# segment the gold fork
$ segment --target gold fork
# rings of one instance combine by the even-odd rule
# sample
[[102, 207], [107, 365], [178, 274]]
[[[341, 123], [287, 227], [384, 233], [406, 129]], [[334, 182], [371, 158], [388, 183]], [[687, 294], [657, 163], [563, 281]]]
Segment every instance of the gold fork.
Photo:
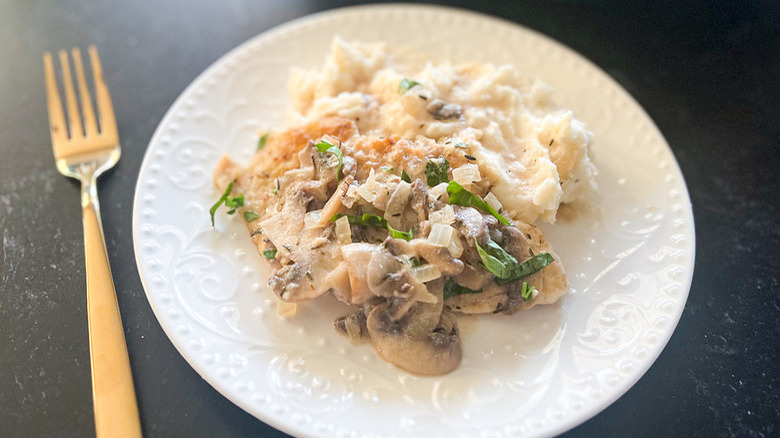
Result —
[[115, 117], [109, 93], [103, 79], [101, 66], [96, 48], [90, 45], [89, 52], [95, 89], [95, 100], [99, 116], [99, 128], [86, 83], [80, 50], [76, 47], [71, 51], [75, 69], [82, 109], [80, 114], [72, 78], [67, 51], [59, 51], [69, 123], [67, 127], [57, 86], [51, 54], [47, 52], [43, 57], [45, 69], [48, 110], [52, 143], [57, 169], [65, 176], [78, 179], [81, 183], [81, 190], [87, 285], [87, 304], [94, 412], [97, 437], [141, 437], [141, 429], [132, 377], [122, 324], [105, 244], [99, 210], [96, 180], [102, 173], [115, 165], [121, 153]]

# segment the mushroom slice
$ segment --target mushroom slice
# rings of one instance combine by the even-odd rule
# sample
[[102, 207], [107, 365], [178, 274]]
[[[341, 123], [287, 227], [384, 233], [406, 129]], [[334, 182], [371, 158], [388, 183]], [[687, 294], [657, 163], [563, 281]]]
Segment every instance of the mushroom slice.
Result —
[[460, 274], [464, 268], [464, 263], [460, 260], [451, 256], [447, 248], [431, 244], [425, 239], [418, 238], [407, 241], [400, 239], [387, 238], [383, 244], [393, 255], [404, 255], [409, 258], [416, 257], [420, 257], [426, 260], [440, 270], [443, 275], [454, 276]]
[[397, 298], [402, 300], [419, 301], [430, 303], [436, 303], [436, 297], [429, 292], [425, 284], [416, 279], [398, 257], [394, 256], [382, 246], [374, 245], [375, 248], [367, 265], [366, 281], [372, 293], [377, 296], [389, 298]]
[[354, 344], [359, 344], [369, 340], [369, 335], [367, 327], [367, 318], [365, 308], [362, 307], [353, 313], [339, 318], [334, 321], [334, 327], [338, 332], [346, 337]]
[[430, 304], [418, 302], [413, 304], [402, 318], [394, 320], [388, 308], [390, 303], [386, 301], [374, 307], [368, 314], [366, 324], [372, 346], [383, 359], [413, 373], [423, 375], [443, 375], [457, 368], [462, 358], [462, 352], [456, 318], [449, 310], [442, 307], [442, 282], [437, 280], [437, 302]]

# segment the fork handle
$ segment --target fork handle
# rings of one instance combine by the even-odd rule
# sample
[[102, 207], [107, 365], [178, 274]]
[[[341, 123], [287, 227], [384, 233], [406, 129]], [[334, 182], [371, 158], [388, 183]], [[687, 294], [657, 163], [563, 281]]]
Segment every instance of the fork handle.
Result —
[[120, 313], [103, 235], [94, 177], [82, 182], [82, 200], [87, 286], [87, 303], [94, 413], [97, 438], [118, 437], [142, 437], [141, 428], [130, 365]]

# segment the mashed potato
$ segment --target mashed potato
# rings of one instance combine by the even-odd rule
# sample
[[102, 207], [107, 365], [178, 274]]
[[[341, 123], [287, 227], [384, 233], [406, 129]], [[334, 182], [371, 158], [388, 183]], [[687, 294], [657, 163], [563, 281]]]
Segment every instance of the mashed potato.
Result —
[[[491, 185], [490, 189], [510, 217], [530, 223], [540, 219], [553, 223], [559, 205], [583, 197], [595, 187], [595, 168], [587, 154], [592, 135], [570, 110], [555, 108], [550, 101], [551, 88], [538, 80], [529, 80], [520, 76], [515, 68], [509, 65], [503, 66], [422, 62], [416, 55], [389, 49], [386, 45], [355, 43], [336, 38], [321, 69], [293, 71], [289, 86], [292, 102], [290, 118], [294, 126], [334, 116], [355, 120], [360, 132], [367, 135], [398, 136], [414, 140], [430, 140], [449, 147], [463, 147], [465, 153], [474, 158], [481, 174]], [[438, 103], [452, 113], [431, 117], [433, 103]], [[398, 87], [403, 81], [408, 87]]]

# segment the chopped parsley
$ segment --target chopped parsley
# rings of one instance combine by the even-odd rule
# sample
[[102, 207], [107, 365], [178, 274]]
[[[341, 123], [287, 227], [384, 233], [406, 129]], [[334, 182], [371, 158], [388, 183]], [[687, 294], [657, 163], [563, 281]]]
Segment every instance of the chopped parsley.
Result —
[[412, 267], [418, 267], [422, 265], [422, 263], [419, 258], [415, 257], [414, 257], [410, 259], [410, 263]]
[[409, 183], [411, 183], [411, 181], [410, 177], [405, 170], [402, 170], [401, 179], [406, 182]]
[[230, 215], [235, 213], [237, 208], [244, 205], [244, 194], [239, 194], [238, 196], [234, 197], [229, 196], [232, 190], [234, 182], [231, 182], [219, 199], [209, 210], [211, 219], [212, 227], [215, 227], [215, 213], [220, 206], [224, 203], [226, 207], [231, 209], [226, 213]]
[[331, 217], [330, 222], [334, 222], [342, 217], [347, 217], [350, 224], [356, 225], [360, 225], [376, 227], [386, 227], [386, 220], [380, 216], [371, 214], [353, 215], [349, 215], [340, 213], [336, 213]]
[[255, 212], [250, 210], [247, 210], [243, 212], [243, 216], [246, 222], [250, 222], [259, 218], [261, 216]]
[[230, 215], [235, 213], [237, 208], [244, 205], [244, 194], [240, 194], [236, 197], [227, 197], [225, 200], [225, 205], [231, 209], [226, 213]]
[[408, 241], [412, 239], [413, 235], [413, 233], [411, 229], [407, 232], [396, 230], [388, 224], [386, 224], [386, 227], [391, 237], [398, 239], [402, 239]]
[[481, 293], [483, 289], [477, 290], [473, 290], [466, 287], [462, 286], [455, 281], [451, 276], [445, 282], [443, 289], [444, 290], [443, 297], [445, 301], [449, 298], [455, 296], [465, 294], [470, 294]]
[[422, 84], [414, 80], [409, 79], [407, 78], [403, 78], [399, 84], [398, 93], [402, 94], [414, 87], [419, 85], [421, 86]]
[[388, 224], [386, 220], [380, 216], [371, 214], [355, 215], [348, 215], [339, 213], [334, 215], [330, 218], [330, 222], [334, 222], [340, 218], [347, 216], [349, 224], [374, 227], [387, 229], [391, 237], [406, 240], [411, 240], [413, 237], [413, 232], [410, 228], [408, 232], [396, 230]]
[[393, 173], [394, 169], [392, 166], [381, 166], [380, 169], [381, 170], [384, 172], [389, 173]]
[[443, 182], [445, 183], [449, 181], [448, 175], [447, 173], [450, 167], [449, 161], [443, 157], [436, 159], [429, 159], [425, 169], [425, 173], [428, 185], [428, 186], [433, 187]]
[[258, 142], [257, 149], [255, 150], [259, 151], [263, 149], [265, 147], [269, 133], [266, 133], [260, 137]]
[[305, 274], [306, 277], [311, 281], [313, 281], [314, 280], [311, 272], [309, 271], [308, 270]]
[[534, 286], [529, 286], [527, 282], [523, 282], [521, 292], [521, 296], [525, 301], [529, 301], [532, 299], [535, 288]]
[[262, 255], [267, 259], [273, 259], [275, 258], [277, 253], [277, 249], [271, 248], [273, 249], [269, 249], [262, 251]]
[[455, 181], [450, 181], [446, 192], [449, 194], [449, 203], [454, 205], [471, 206], [487, 212], [489, 213], [505, 225], [510, 225], [509, 221], [499, 214], [492, 206], [476, 195], [466, 190], [465, 188]]
[[337, 177], [337, 182], [339, 178], [339, 173], [343, 166], [343, 157], [341, 149], [337, 146], [324, 139], [315, 145], [317, 149], [320, 153], [332, 153], [337, 157], [338, 161], [338, 166], [336, 175]]

